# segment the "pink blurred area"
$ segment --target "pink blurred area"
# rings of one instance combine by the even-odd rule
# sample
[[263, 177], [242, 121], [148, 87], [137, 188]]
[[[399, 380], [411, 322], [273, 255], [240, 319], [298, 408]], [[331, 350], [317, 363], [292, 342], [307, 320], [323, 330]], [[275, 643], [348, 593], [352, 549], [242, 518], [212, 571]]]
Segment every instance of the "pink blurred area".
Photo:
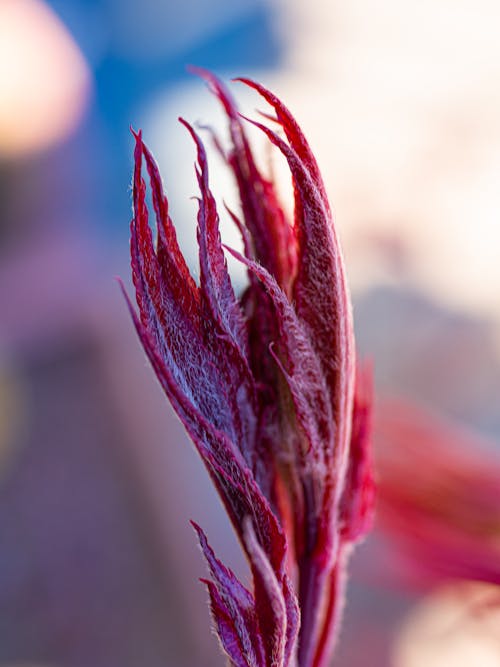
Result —
[[[0, 41], [8, 18], [11, 42], [0, 43], [0, 133], [0, 667], [30, 665], [83, 667], [144, 666], [206, 667], [223, 663], [210, 629], [205, 593], [197, 578], [206, 574], [188, 519], [201, 523], [217, 552], [245, 578], [244, 564], [219, 502], [176, 417], [167, 404], [140, 349], [114, 277], [128, 278], [129, 181], [110, 193], [104, 186], [113, 181], [113, 145], [103, 142], [104, 129], [94, 120], [102, 103], [100, 51], [106, 41], [123, 57], [134, 22], [141, 19], [140, 3], [102, 3], [102, 13], [121, 17], [108, 25], [97, 9], [76, 37], [49, 5], [39, 0], [14, 0], [0, 4]], [[477, 17], [467, 25], [469, 2], [457, 13], [452, 2], [440, 3], [438, 28], [435, 4], [427, 2], [420, 13], [411, 2], [382, 1], [377, 10], [350, 3], [294, 0], [290, 3], [273, 3], [273, 27], [281, 36], [283, 53], [280, 63], [237, 73], [259, 76], [286, 100], [311, 138], [331, 192], [355, 287], [355, 316], [360, 353], [373, 358], [378, 392], [415, 398], [452, 417], [460, 418], [500, 443], [500, 375], [496, 253], [498, 230], [490, 224], [500, 214], [500, 202], [490, 187], [499, 174], [491, 146], [500, 152], [500, 140], [487, 112], [497, 102], [499, 50], [490, 33], [500, 21], [497, 5], [483, 1], [483, 24]], [[345, 667], [377, 666], [410, 667], [394, 657], [393, 646], [402, 620], [421, 594], [401, 587], [384, 565], [381, 537], [375, 534], [358, 550], [352, 570], [345, 621], [335, 665]], [[205, 39], [219, 25], [232, 25], [240, 10], [221, 0], [209, 24], [203, 22], [203, 3], [191, 1], [181, 13], [171, 3], [144, 2], [149, 28], [175, 14], [176, 48]], [[133, 106], [119, 133], [126, 144], [129, 124], [156, 116], [162, 91], [156, 88]], [[167, 191], [176, 190], [177, 169], [191, 168], [193, 153], [171, 152], [164, 171]], [[144, 59], [153, 70], [163, 43], [161, 35], [144, 50], [135, 41], [127, 57]], [[101, 228], [102, 215], [121, 196], [124, 214], [119, 232]], [[459, 42], [470, 48], [476, 66], [459, 71], [452, 62]], [[187, 203], [176, 223], [186, 229], [195, 209]], [[197, 108], [173, 110], [203, 120], [204, 101]], [[172, 86], [168, 91], [169, 104], [186, 98]], [[169, 130], [163, 134], [167, 149], [175, 142]], [[439, 86], [448, 80], [448, 96]]]
[[[215, 543], [237, 554], [219, 504], [179, 424], [164, 399], [138, 345], [116, 277], [129, 281], [128, 230], [130, 203], [126, 174], [120, 193], [125, 214], [121, 233], [98, 228], [102, 212], [99, 201], [115, 195], [99, 189], [111, 180], [104, 170], [110, 165], [97, 115], [92, 66], [65, 25], [47, 4], [38, 0], [14, 1], [0, 4], [0, 86], [4, 92], [0, 107], [0, 441], [0, 664], [63, 666], [204, 665], [217, 663], [219, 651], [211, 636], [204, 590], [198, 579], [204, 572], [189, 518], [203, 523]], [[128, 121], [120, 133], [129, 143]]]

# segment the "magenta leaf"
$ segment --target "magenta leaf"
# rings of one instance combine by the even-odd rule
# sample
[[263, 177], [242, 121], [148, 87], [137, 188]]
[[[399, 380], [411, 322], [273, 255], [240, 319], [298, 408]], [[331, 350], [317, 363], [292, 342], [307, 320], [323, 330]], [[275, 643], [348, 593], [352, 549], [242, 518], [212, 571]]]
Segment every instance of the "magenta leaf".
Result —
[[[201, 547], [207, 561], [214, 582], [205, 581], [209, 592], [214, 619], [219, 628], [219, 635], [224, 648], [235, 664], [241, 664], [250, 667], [256, 667], [265, 663], [264, 649], [258, 623], [253, 596], [239, 581], [234, 574], [217, 559], [200, 527], [193, 523], [194, 527], [198, 534]], [[221, 628], [221, 616], [224, 621]]]
[[[296, 121], [276, 97], [260, 85], [243, 79], [275, 109], [277, 125], [284, 131], [286, 140], [261, 123], [255, 123], [288, 162], [295, 193], [294, 224], [288, 221], [271, 180], [260, 173], [244, 130], [244, 122], [226, 88], [209, 71], [197, 70], [223, 105], [229, 123], [230, 149], [226, 151], [217, 137], [214, 142], [233, 174], [240, 199], [241, 213], [227, 212], [242, 234], [245, 255], [227, 249], [247, 267], [249, 283], [241, 297], [234, 292], [220, 235], [218, 207], [210, 189], [207, 156], [201, 138], [186, 121], [181, 120], [195, 142], [197, 157], [196, 175], [200, 191], [197, 233], [201, 280], [196, 285], [179, 248], [157, 166], [140, 133], [136, 134], [131, 250], [132, 270], [139, 316], [128, 303], [140, 340], [165, 392], [194, 443], [220, 495], [246, 555], [253, 580], [250, 591], [215, 556], [199, 526], [195, 526], [213, 580], [206, 581], [213, 618], [223, 650], [235, 667], [326, 667], [339, 629], [344, 591], [346, 561], [353, 545], [369, 528], [373, 504], [370, 444], [371, 396], [368, 371], [359, 372], [355, 383], [355, 356], [350, 302], [342, 257], [322, 179], [316, 161]], [[142, 166], [146, 162], [157, 226], [156, 244], [150, 230]]]

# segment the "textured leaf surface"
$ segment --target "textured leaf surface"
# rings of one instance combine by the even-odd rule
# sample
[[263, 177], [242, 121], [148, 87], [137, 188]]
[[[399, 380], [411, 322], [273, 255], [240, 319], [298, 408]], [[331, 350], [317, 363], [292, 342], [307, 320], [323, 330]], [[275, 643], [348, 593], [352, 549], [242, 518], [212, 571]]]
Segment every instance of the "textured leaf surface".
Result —
[[[207, 155], [201, 138], [185, 120], [181, 121], [193, 138], [197, 157], [196, 174], [200, 192], [197, 234], [201, 277], [197, 286], [180, 251], [157, 167], [139, 132], [136, 136], [131, 246], [132, 272], [139, 315], [129, 303], [137, 332], [164, 391], [188, 431], [222, 499], [251, 567], [252, 589], [247, 589], [216, 557], [200, 527], [195, 526], [212, 578], [206, 582], [213, 619], [223, 649], [235, 667], [327, 667], [341, 616], [346, 561], [352, 545], [368, 528], [373, 501], [370, 447], [371, 392], [362, 388], [366, 373], [354, 379], [355, 360], [350, 303], [342, 257], [322, 179], [316, 161], [296, 121], [278, 99], [259, 84], [244, 80], [274, 108], [276, 122], [286, 138], [261, 123], [255, 123], [287, 160], [294, 189], [294, 223], [287, 220], [272, 181], [260, 171], [245, 132], [245, 123], [227, 89], [209, 72], [198, 70], [222, 105], [228, 120], [230, 147], [226, 152], [221, 140], [212, 133], [217, 148], [232, 173], [240, 200], [240, 212], [225, 211], [241, 231], [245, 255], [232, 252], [248, 269], [249, 283], [241, 297], [234, 293], [219, 229], [219, 212], [210, 188]], [[157, 227], [156, 243], [149, 225], [142, 161], [146, 163]]]

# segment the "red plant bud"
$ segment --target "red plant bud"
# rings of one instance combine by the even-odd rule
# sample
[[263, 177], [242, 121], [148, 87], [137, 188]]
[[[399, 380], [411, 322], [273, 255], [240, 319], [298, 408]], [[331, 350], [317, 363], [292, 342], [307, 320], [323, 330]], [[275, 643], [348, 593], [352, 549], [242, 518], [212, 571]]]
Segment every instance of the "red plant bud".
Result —
[[[290, 224], [278, 200], [274, 184], [260, 173], [234, 102], [222, 84], [208, 72], [197, 70], [220, 100], [229, 121], [231, 149], [225, 157], [239, 191], [242, 220], [230, 213], [244, 237], [244, 257], [229, 249], [248, 268], [249, 284], [240, 299], [234, 293], [219, 232], [219, 214], [209, 186], [207, 159], [201, 139], [187, 121], [181, 120], [192, 136], [197, 150], [197, 177], [200, 190], [198, 225], [200, 283], [196, 286], [179, 248], [156, 164], [138, 132], [136, 136], [134, 184], [134, 216], [131, 226], [132, 272], [139, 314], [130, 307], [141, 342], [166, 394], [194, 442], [223, 501], [252, 569], [253, 591], [248, 590], [217, 560], [200, 528], [195, 527], [213, 579], [207, 584], [214, 622], [225, 653], [236, 667], [323, 667], [328, 661], [339, 622], [346, 559], [352, 544], [368, 529], [373, 503], [370, 448], [371, 395], [366, 371], [355, 378], [355, 355], [350, 303], [341, 253], [319, 168], [299, 126], [281, 102], [261, 85], [242, 79], [273, 107], [287, 141], [266, 126], [255, 123], [284, 156], [290, 169], [295, 195], [294, 221]], [[157, 224], [157, 240], [153, 242], [145, 199], [146, 185], [142, 177], [143, 159], [147, 166]]]

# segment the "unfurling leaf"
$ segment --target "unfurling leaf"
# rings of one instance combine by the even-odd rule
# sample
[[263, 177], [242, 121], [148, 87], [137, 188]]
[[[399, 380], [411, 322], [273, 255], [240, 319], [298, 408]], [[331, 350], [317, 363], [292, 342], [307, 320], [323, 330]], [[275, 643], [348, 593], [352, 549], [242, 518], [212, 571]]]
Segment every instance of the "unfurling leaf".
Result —
[[[207, 158], [202, 140], [188, 122], [181, 120], [195, 141], [200, 192], [197, 235], [200, 266], [200, 285], [193, 280], [177, 242], [157, 167], [139, 132], [135, 135], [134, 214], [131, 226], [132, 272], [139, 315], [130, 307], [140, 339], [165, 392], [192, 439], [220, 495], [249, 562], [253, 585], [250, 591], [215, 556], [201, 528], [195, 526], [212, 578], [207, 584], [213, 618], [223, 650], [235, 667], [324, 667], [328, 662], [340, 621], [346, 562], [351, 546], [369, 527], [374, 498], [370, 455], [371, 387], [368, 371], [356, 371], [351, 309], [341, 252], [319, 168], [301, 130], [285, 106], [262, 85], [242, 79], [272, 106], [285, 139], [261, 123], [255, 123], [288, 162], [294, 190], [294, 221], [288, 221], [273, 184], [258, 168], [240, 115], [226, 88], [208, 72], [196, 70], [208, 83], [229, 118], [230, 151], [217, 144], [233, 174], [240, 199], [241, 214], [229, 213], [243, 234], [244, 256], [230, 250], [248, 269], [249, 285], [239, 298], [234, 292], [220, 235], [218, 209], [210, 188]], [[155, 243], [149, 223], [142, 163], [146, 163], [158, 231]]]

